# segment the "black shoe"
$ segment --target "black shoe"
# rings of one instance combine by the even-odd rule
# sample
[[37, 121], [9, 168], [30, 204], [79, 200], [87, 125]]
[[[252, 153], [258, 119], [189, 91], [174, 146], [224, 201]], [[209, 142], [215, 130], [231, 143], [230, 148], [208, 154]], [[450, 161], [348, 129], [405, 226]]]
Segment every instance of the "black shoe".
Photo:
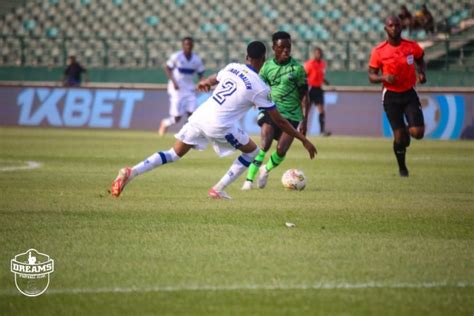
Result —
[[406, 169], [400, 169], [399, 171], [399, 175], [402, 177], [408, 177], [409, 175], [409, 171]]
[[321, 136], [327, 137], [331, 135], [332, 133], [328, 131], [326, 132], [320, 133], [323, 135]]

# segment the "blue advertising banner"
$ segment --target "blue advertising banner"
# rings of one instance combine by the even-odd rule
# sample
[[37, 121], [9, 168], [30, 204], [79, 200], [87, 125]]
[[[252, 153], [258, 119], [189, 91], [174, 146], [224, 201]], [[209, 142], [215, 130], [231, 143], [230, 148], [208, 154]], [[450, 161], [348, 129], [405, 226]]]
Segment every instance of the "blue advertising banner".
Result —
[[[25, 87], [5, 86], [0, 88], [0, 126], [40, 126], [70, 128], [101, 128], [157, 130], [162, 119], [169, 116], [169, 103], [167, 91], [158, 89], [88, 88], [40, 87]], [[387, 137], [392, 137], [391, 129], [382, 107], [381, 92], [371, 91], [331, 91], [325, 93], [326, 119], [327, 129], [335, 135]], [[474, 93], [452, 93], [432, 92], [419, 94], [426, 127], [426, 138], [437, 139], [474, 139]], [[260, 129], [256, 122], [258, 111], [252, 108], [247, 114], [241, 123], [244, 130], [251, 134], [260, 134]], [[308, 135], [319, 135], [318, 111], [313, 105], [308, 123]], [[211, 94], [198, 94], [198, 104], [205, 102]], [[187, 119], [185, 117], [179, 124], [171, 128], [171, 132], [177, 131]]]

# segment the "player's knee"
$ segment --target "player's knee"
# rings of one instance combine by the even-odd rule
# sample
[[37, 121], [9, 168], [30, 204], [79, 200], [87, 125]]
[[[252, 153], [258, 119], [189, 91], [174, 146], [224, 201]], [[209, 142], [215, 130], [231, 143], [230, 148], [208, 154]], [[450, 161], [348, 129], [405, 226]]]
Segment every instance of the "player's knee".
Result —
[[413, 137], [417, 139], [422, 139], [425, 135], [425, 130], [424, 128], [418, 131], [417, 132]]
[[424, 136], [424, 127], [419, 127], [421, 128], [417, 128], [412, 131], [410, 131], [411, 136], [415, 138], [416, 139], [422, 139]]

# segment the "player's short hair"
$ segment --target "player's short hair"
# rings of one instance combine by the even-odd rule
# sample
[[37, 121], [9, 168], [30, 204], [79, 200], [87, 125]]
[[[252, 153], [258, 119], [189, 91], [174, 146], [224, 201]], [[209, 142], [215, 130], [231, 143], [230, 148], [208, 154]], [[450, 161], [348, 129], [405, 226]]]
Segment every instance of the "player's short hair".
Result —
[[258, 41], [254, 41], [247, 45], [247, 56], [253, 59], [259, 59], [265, 56], [266, 52], [266, 48], [264, 44], [262, 42]]
[[272, 35], [272, 42], [275, 43], [276, 41], [286, 39], [291, 40], [291, 37], [289, 33], [282, 31], [278, 31]]
[[188, 41], [194, 42], [193, 38], [189, 36], [185, 36], [187, 37], [182, 38], [182, 43], [185, 43], [183, 42], [190, 40]]
[[389, 25], [388, 24], [390, 20], [398, 21], [398, 23], [401, 23], [400, 19], [397, 15], [391, 14], [393, 15], [389, 15], [385, 20], [385, 25]]

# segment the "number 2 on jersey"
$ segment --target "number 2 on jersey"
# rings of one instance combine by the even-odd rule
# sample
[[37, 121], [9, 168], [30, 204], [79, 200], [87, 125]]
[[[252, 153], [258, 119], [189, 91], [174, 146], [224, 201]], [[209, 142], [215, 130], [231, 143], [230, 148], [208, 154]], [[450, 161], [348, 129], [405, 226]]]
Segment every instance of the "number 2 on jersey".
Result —
[[225, 102], [227, 97], [233, 94], [237, 89], [237, 85], [233, 80], [227, 79], [222, 84], [218, 89], [214, 92], [213, 97], [214, 100], [221, 105]]

